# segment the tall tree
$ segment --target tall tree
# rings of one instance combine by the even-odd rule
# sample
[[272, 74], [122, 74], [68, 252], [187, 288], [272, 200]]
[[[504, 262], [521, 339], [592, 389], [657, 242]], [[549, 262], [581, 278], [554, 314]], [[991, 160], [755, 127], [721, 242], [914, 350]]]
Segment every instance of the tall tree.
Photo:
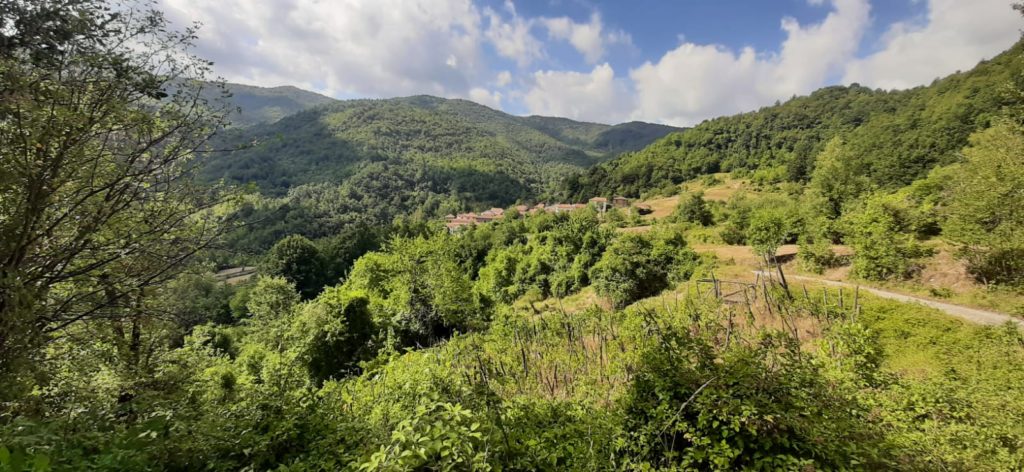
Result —
[[1003, 123], [975, 135], [972, 139], [972, 145], [964, 151], [966, 160], [953, 179], [943, 228], [947, 237], [961, 246], [961, 254], [965, 256], [969, 269], [978, 279], [989, 283], [1024, 284], [1024, 181], [1024, 132], [1017, 124]]
[[323, 288], [325, 279], [323, 258], [318, 249], [310, 240], [300, 235], [292, 235], [281, 240], [274, 245], [265, 257], [263, 264], [263, 270], [267, 275], [283, 277], [293, 284], [304, 299], [313, 299]]
[[213, 213], [203, 211], [215, 202], [213, 196], [190, 185], [190, 159], [223, 122], [224, 112], [203, 98], [209, 64], [188, 54], [194, 29], [175, 34], [151, 2], [123, 3], [116, 0], [0, 0], [0, 267], [0, 376], [7, 374], [19, 360], [26, 360], [46, 338], [75, 323], [94, 318], [119, 319], [138, 312], [145, 291], [172, 278], [184, 262], [215, 237], [217, 225]]

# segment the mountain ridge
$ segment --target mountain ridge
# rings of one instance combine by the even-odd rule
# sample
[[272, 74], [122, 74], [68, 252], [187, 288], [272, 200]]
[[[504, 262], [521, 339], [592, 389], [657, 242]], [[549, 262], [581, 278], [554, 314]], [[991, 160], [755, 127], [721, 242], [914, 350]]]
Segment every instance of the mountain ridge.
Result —
[[[384, 160], [394, 163], [426, 158], [434, 166], [449, 167], [453, 165], [517, 175], [522, 184], [539, 192], [560, 178], [611, 158], [621, 153], [640, 149], [659, 137], [682, 128], [638, 122], [609, 125], [552, 117], [519, 117], [464, 99], [449, 99], [426, 95], [394, 98], [310, 101], [302, 109], [278, 119], [230, 129], [221, 134], [222, 145], [239, 147], [244, 143], [259, 143], [228, 154], [222, 152], [206, 160], [200, 175], [207, 181], [223, 180], [239, 184], [256, 183], [264, 192], [280, 194], [296, 185], [319, 182], [341, 182], [362, 164]], [[271, 90], [249, 87], [233, 96], [260, 105], [254, 95]], [[243, 105], [243, 116], [269, 116], [264, 109], [246, 112]], [[235, 90], [235, 84], [228, 84], [229, 90]], [[532, 171], [522, 166], [538, 167]]]
[[706, 120], [683, 133], [669, 133], [642, 150], [627, 153], [592, 168], [582, 175], [569, 177], [562, 188], [565, 194], [578, 197], [595, 194], [621, 193], [636, 197], [642, 193], [670, 187], [703, 174], [737, 171], [753, 174], [767, 180], [805, 182], [813, 171], [816, 158], [831, 139], [840, 139], [853, 173], [866, 176], [874, 185], [890, 188], [905, 185], [925, 175], [931, 168], [956, 161], [958, 151], [966, 145], [971, 134], [986, 127], [1004, 107], [1013, 106], [1016, 99], [1007, 94], [1005, 85], [1019, 81], [1024, 77], [1024, 43], [1020, 42], [992, 59], [982, 61], [974, 68], [935, 80], [930, 85], [895, 91], [867, 88], [858, 84], [825, 87], [779, 104], [748, 112]]

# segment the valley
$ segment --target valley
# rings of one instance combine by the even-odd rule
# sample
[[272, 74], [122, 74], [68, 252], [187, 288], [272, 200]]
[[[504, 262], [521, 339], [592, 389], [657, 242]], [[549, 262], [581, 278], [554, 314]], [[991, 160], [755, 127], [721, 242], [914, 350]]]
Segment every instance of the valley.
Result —
[[[1024, 40], [983, 57], [958, 50], [912, 63], [917, 69], [966, 56], [977, 65], [925, 82], [900, 64], [876, 60], [901, 38], [933, 35], [879, 1], [796, 2], [800, 17], [783, 16], [779, 51], [699, 42], [661, 24], [674, 46], [659, 59], [644, 51], [663, 39], [618, 30], [613, 17], [688, 22], [691, 15], [607, 14], [588, 3], [505, 4], [224, 3], [15, 0], [0, 4], [0, 412], [0, 471], [329, 471], [1022, 470], [1024, 462]], [[909, 3], [918, 22], [945, 14], [929, 1]], [[768, 2], [749, 5], [749, 22], [719, 21], [751, 32]], [[217, 78], [219, 72], [267, 85], [289, 80], [309, 87], [244, 85]], [[943, 30], [942, 38], [981, 39], [959, 35], [973, 24], [965, 20]], [[865, 72], [877, 67], [914, 80], [884, 82]], [[202, 36], [202, 18], [221, 34]]]

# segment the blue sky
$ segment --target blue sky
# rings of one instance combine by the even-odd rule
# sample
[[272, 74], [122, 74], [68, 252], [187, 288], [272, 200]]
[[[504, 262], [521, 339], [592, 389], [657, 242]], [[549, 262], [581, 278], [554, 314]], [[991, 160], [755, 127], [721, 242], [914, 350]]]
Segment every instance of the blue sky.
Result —
[[561, 0], [160, 0], [171, 19], [182, 24], [199, 21], [204, 24], [195, 52], [216, 62], [215, 71], [230, 81], [267, 86], [291, 84], [341, 98], [402, 96], [421, 93], [472, 100], [516, 114], [545, 114], [609, 123], [634, 119], [690, 126], [706, 118], [746, 111], [827, 85], [856, 83], [893, 90], [920, 85], [998, 54], [1019, 38], [1024, 21], [1010, 9], [1010, 0], [642, 0], [620, 1]]

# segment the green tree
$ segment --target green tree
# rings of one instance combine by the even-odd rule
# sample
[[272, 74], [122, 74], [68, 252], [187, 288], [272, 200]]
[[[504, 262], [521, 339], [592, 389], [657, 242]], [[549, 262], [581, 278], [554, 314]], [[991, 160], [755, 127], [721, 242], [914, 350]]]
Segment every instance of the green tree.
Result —
[[482, 328], [489, 315], [481, 306], [473, 291], [472, 282], [455, 256], [455, 238], [442, 232], [430, 238], [396, 238], [389, 243], [386, 251], [368, 253], [357, 261], [344, 285], [346, 289], [365, 293], [369, 299], [375, 322], [384, 330], [394, 330], [402, 345], [429, 345], [449, 337], [456, 331], [465, 331]]
[[310, 299], [316, 296], [322, 289], [324, 285], [324, 262], [317, 246], [308, 239], [300, 235], [293, 235], [285, 238], [276, 243], [264, 257], [262, 270], [266, 275], [283, 277], [294, 284], [299, 293], [305, 299]]
[[173, 278], [188, 259], [217, 236], [217, 217], [203, 210], [214, 202], [210, 192], [192, 187], [190, 159], [224, 121], [223, 109], [206, 100], [211, 84], [203, 80], [210, 65], [187, 53], [194, 31], [174, 33], [161, 13], [148, 8], [149, 3], [125, 5], [104, 0], [70, 0], [38, 1], [12, 0], [0, 3], [0, 91], [0, 247], [0, 375], [6, 377], [14, 363], [69, 326], [89, 319], [143, 316], [141, 298], [152, 289]]
[[[669, 286], [672, 273], [678, 274], [673, 278], [680, 279], [688, 277], [683, 260], [689, 258], [691, 262], [695, 260], [685, 248], [685, 242], [680, 246], [681, 238], [659, 238], [654, 241], [650, 238], [640, 234], [626, 233], [618, 236], [608, 247], [600, 259], [590, 271], [590, 277], [598, 294], [609, 299], [616, 308], [621, 308], [642, 298], [654, 295]], [[688, 270], [692, 273], [692, 265]]]
[[246, 306], [250, 314], [255, 318], [265, 320], [277, 319], [288, 315], [299, 302], [299, 296], [296, 292], [293, 284], [282, 277], [271, 277], [261, 276], [249, 291]]
[[703, 197], [703, 193], [692, 193], [684, 197], [680, 197], [679, 203], [674, 211], [673, 217], [676, 221], [700, 224], [702, 226], [711, 226], [714, 222], [714, 218]]
[[288, 321], [287, 330], [283, 337], [288, 350], [294, 352], [296, 357], [307, 369], [313, 381], [317, 386], [330, 379], [339, 379], [358, 371], [358, 362], [369, 359], [373, 353], [369, 342], [376, 333], [369, 307], [369, 301], [364, 295], [347, 291], [339, 287], [330, 287], [323, 292], [314, 300], [302, 305]]
[[190, 329], [194, 326], [208, 322], [225, 324], [232, 321], [230, 303], [233, 293], [231, 287], [219, 280], [211, 274], [183, 274], [167, 284], [163, 290], [159, 301], [161, 310], [171, 317], [180, 326], [186, 329]]
[[843, 142], [840, 138], [833, 138], [825, 147], [817, 159], [809, 185], [809, 190], [823, 198], [824, 202], [823, 215], [831, 219], [839, 218], [845, 205], [869, 189], [870, 181], [855, 169]]
[[982, 282], [1018, 285], [1024, 284], [1024, 133], [1019, 126], [1008, 123], [1001, 123], [972, 137], [972, 144], [964, 152], [965, 160], [951, 182], [946, 209], [947, 217], [943, 224], [944, 235], [961, 246], [960, 252], [966, 260], [970, 271]]
[[776, 257], [778, 249], [785, 241], [790, 232], [785, 215], [781, 210], [766, 208], [755, 211], [751, 216], [746, 238], [756, 253], [762, 257], [770, 264], [776, 263]]
[[845, 240], [854, 250], [852, 269], [853, 275], [872, 280], [900, 279], [907, 277], [916, 267], [916, 260], [930, 253], [917, 240], [913, 225], [915, 220], [910, 215], [913, 210], [902, 196], [897, 194], [874, 194], [843, 217], [842, 224], [844, 228]]

